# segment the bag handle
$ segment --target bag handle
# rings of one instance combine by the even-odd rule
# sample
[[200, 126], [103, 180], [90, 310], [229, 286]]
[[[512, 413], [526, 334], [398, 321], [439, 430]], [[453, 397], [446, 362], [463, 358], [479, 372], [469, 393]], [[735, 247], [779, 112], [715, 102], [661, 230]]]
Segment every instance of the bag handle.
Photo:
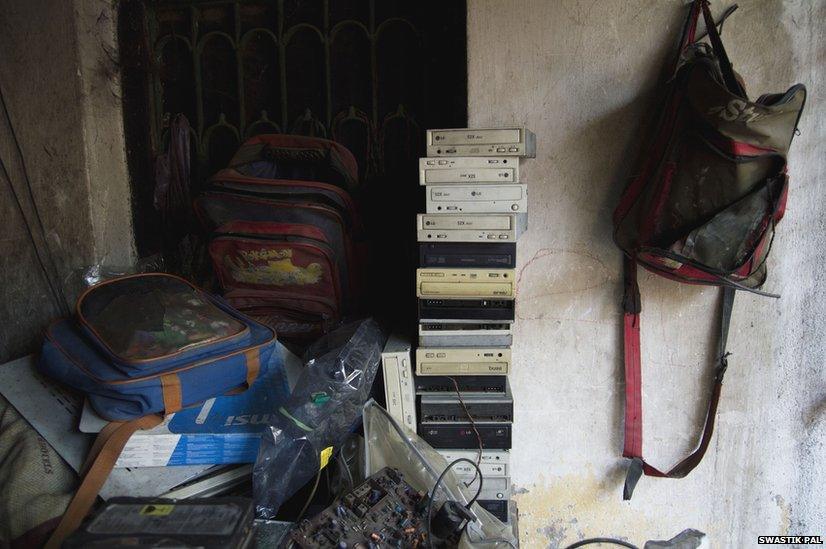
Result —
[[[672, 67], [672, 75], [680, 64], [680, 59], [685, 49], [690, 45], [708, 36], [721, 65], [727, 85], [733, 93], [738, 93], [745, 98], [745, 93], [734, 75], [733, 69], [723, 46], [720, 34], [724, 22], [732, 13], [738, 9], [738, 5], [734, 4], [725, 10], [720, 17], [719, 21], [715, 23], [710, 13], [707, 0], [694, 0], [691, 5], [690, 11], [683, 28], [677, 54]], [[706, 30], [701, 33], [697, 32], [699, 16], [702, 11], [706, 26]], [[726, 70], [730, 76], [730, 81], [734, 84], [733, 88], [729, 83], [729, 77], [726, 77]]]
[[625, 293], [623, 301], [624, 315], [624, 355], [626, 388], [625, 411], [625, 439], [623, 456], [631, 459], [624, 486], [623, 499], [630, 500], [637, 482], [643, 473], [649, 476], [672, 478], [684, 478], [700, 463], [706, 452], [712, 437], [724, 375], [728, 366], [728, 353], [726, 349], [735, 292], [735, 288], [723, 287], [722, 301], [720, 311], [720, 332], [718, 340], [718, 360], [701, 437], [698, 445], [693, 452], [670, 469], [664, 472], [646, 463], [642, 455], [642, 395], [640, 341], [640, 317], [641, 307], [635, 260], [627, 255], [624, 263], [625, 279]]
[[682, 54], [685, 48], [694, 43], [697, 39], [697, 26], [701, 9], [700, 6], [700, 0], [693, 0], [688, 17], [684, 26], [681, 37], [678, 55]]
[[701, 6], [703, 15], [706, 25], [706, 30], [708, 37], [719, 63], [725, 84], [729, 91], [747, 100], [747, 94], [737, 79], [732, 66], [725, 49], [716, 25], [710, 12], [709, 4], [708, 0], [696, 0]]
[[[89, 512], [127, 442], [135, 431], [155, 428], [164, 420], [162, 415], [148, 415], [126, 422], [111, 421], [98, 434], [80, 471], [81, 483], [63, 515], [57, 527], [52, 533], [43, 549], [58, 549], [65, 539], [75, 531]], [[161, 376], [162, 391], [166, 415], [180, 411], [182, 402], [181, 383], [178, 375], [173, 373]], [[246, 372], [244, 386], [226, 394], [237, 394], [250, 388], [260, 374], [260, 354], [258, 349], [251, 349], [244, 354]]]
[[78, 528], [94, 503], [100, 490], [106, 481], [125, 445], [133, 433], [140, 429], [150, 429], [160, 424], [163, 418], [157, 415], [149, 415], [127, 422], [110, 422], [98, 435], [81, 472], [82, 479], [80, 485], [63, 516], [44, 547], [46, 549], [58, 549], [65, 539]]
[[[730, 15], [731, 15], [739, 8], [739, 4], [734, 4], [730, 6], [721, 14], [719, 19], [716, 23], [718, 34], [722, 35], [723, 25]], [[695, 41], [703, 40], [708, 34], [707, 30], [702, 32], [695, 35]]]

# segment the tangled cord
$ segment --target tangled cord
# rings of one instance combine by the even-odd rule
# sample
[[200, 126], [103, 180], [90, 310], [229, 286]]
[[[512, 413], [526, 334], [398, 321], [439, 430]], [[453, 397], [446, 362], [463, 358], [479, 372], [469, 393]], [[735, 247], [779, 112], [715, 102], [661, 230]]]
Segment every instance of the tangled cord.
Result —
[[637, 546], [631, 543], [620, 539], [607, 537], [596, 537], [594, 538], [587, 538], [574, 543], [566, 547], [565, 549], [575, 549], [586, 545], [597, 544], [612, 544], [632, 549], [639, 549]]
[[435, 483], [428, 502], [425, 518], [426, 524], [428, 548], [433, 549], [433, 544], [431, 530], [431, 519], [433, 502], [436, 496], [438, 490], [444, 478], [447, 474], [457, 463], [464, 462], [470, 463], [475, 468], [479, 478], [479, 485], [475, 495], [465, 507], [468, 509], [475, 503], [481, 492], [483, 483], [483, 477], [479, 466], [471, 460], [466, 458], [458, 458], [447, 465], [440, 475]]

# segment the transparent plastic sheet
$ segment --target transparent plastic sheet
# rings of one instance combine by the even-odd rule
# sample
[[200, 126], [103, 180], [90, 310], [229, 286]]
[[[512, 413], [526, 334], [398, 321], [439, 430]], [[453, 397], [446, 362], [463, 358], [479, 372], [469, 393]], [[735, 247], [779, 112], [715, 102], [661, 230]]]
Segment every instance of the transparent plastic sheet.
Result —
[[111, 265], [95, 264], [74, 271], [68, 276], [67, 285], [72, 291], [74, 295], [78, 295], [84, 290], [103, 281], [125, 275], [156, 272], [166, 272], [165, 262], [161, 255], [156, 254], [136, 261], [132, 266], [121, 265]]
[[[364, 405], [363, 416], [365, 444], [365, 476], [370, 476], [385, 467], [394, 467], [402, 473], [406, 482], [418, 490], [430, 492], [437, 480], [448, 464], [440, 454], [410, 430], [401, 426], [375, 401], [371, 400]], [[469, 523], [459, 541], [458, 548], [481, 548], [514, 547], [518, 544], [511, 527], [503, 523], [475, 502], [471, 509], [477, 520]], [[465, 505], [473, 498], [479, 488], [477, 480], [469, 485], [461, 482], [451, 470], [445, 475], [434, 502], [433, 513], [438, 509], [438, 505], [449, 499]]]
[[272, 419], [268, 429], [264, 431], [253, 473], [253, 489], [257, 518], [273, 519], [282, 504], [317, 474], [354, 428], [360, 418], [364, 402], [368, 399], [379, 364], [386, 336], [375, 321], [368, 319], [347, 324], [322, 337], [307, 350], [304, 369], [288, 401]]

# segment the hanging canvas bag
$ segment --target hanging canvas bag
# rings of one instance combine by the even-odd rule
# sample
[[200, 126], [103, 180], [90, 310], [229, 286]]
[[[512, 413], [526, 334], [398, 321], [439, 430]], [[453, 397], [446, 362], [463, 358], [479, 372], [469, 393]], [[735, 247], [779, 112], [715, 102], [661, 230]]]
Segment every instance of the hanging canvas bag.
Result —
[[[614, 213], [614, 240], [625, 254], [624, 351], [626, 387], [624, 456], [631, 459], [623, 497], [629, 500], [640, 475], [682, 478], [699, 464], [710, 442], [723, 379], [728, 364], [726, 344], [735, 291], [744, 290], [766, 295], [759, 290], [766, 279], [766, 262], [776, 227], [784, 213], [788, 189], [787, 154], [805, 103], [806, 89], [799, 83], [783, 93], [767, 94], [751, 100], [728, 58], [706, 0], [694, 0], [691, 7], [654, 135], [634, 173], [637, 174], [624, 192]], [[642, 445], [642, 391], [640, 347], [640, 322], [641, 304], [636, 272], [637, 264], [656, 274], [684, 283], [720, 286], [723, 290], [716, 370], [710, 394], [704, 428], [698, 446], [689, 456], [668, 470], [657, 469], [644, 460]], [[697, 27], [702, 13], [710, 43], [698, 40]]]

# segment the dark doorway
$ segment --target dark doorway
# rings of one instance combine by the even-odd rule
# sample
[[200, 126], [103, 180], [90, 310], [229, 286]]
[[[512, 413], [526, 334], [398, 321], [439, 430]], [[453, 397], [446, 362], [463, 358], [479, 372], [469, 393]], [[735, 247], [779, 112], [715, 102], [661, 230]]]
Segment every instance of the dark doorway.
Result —
[[153, 160], [162, 149], [170, 116], [184, 112], [192, 125], [193, 183], [196, 187], [225, 164], [244, 139], [259, 133], [294, 133], [325, 137], [344, 143], [358, 159], [364, 192], [360, 199], [372, 243], [371, 284], [386, 297], [376, 300], [376, 312], [409, 319], [409, 301], [386, 300], [388, 292], [400, 297], [412, 293], [415, 243], [414, 217], [424, 199], [417, 183], [417, 158], [423, 154], [424, 129], [467, 125], [465, 1], [411, 0], [221, 0], [215, 1], [131, 0], [121, 3], [119, 24], [128, 156], [132, 181], [134, 227], [139, 255], [144, 256], [163, 250], [164, 237], [158, 213], [153, 209]]

